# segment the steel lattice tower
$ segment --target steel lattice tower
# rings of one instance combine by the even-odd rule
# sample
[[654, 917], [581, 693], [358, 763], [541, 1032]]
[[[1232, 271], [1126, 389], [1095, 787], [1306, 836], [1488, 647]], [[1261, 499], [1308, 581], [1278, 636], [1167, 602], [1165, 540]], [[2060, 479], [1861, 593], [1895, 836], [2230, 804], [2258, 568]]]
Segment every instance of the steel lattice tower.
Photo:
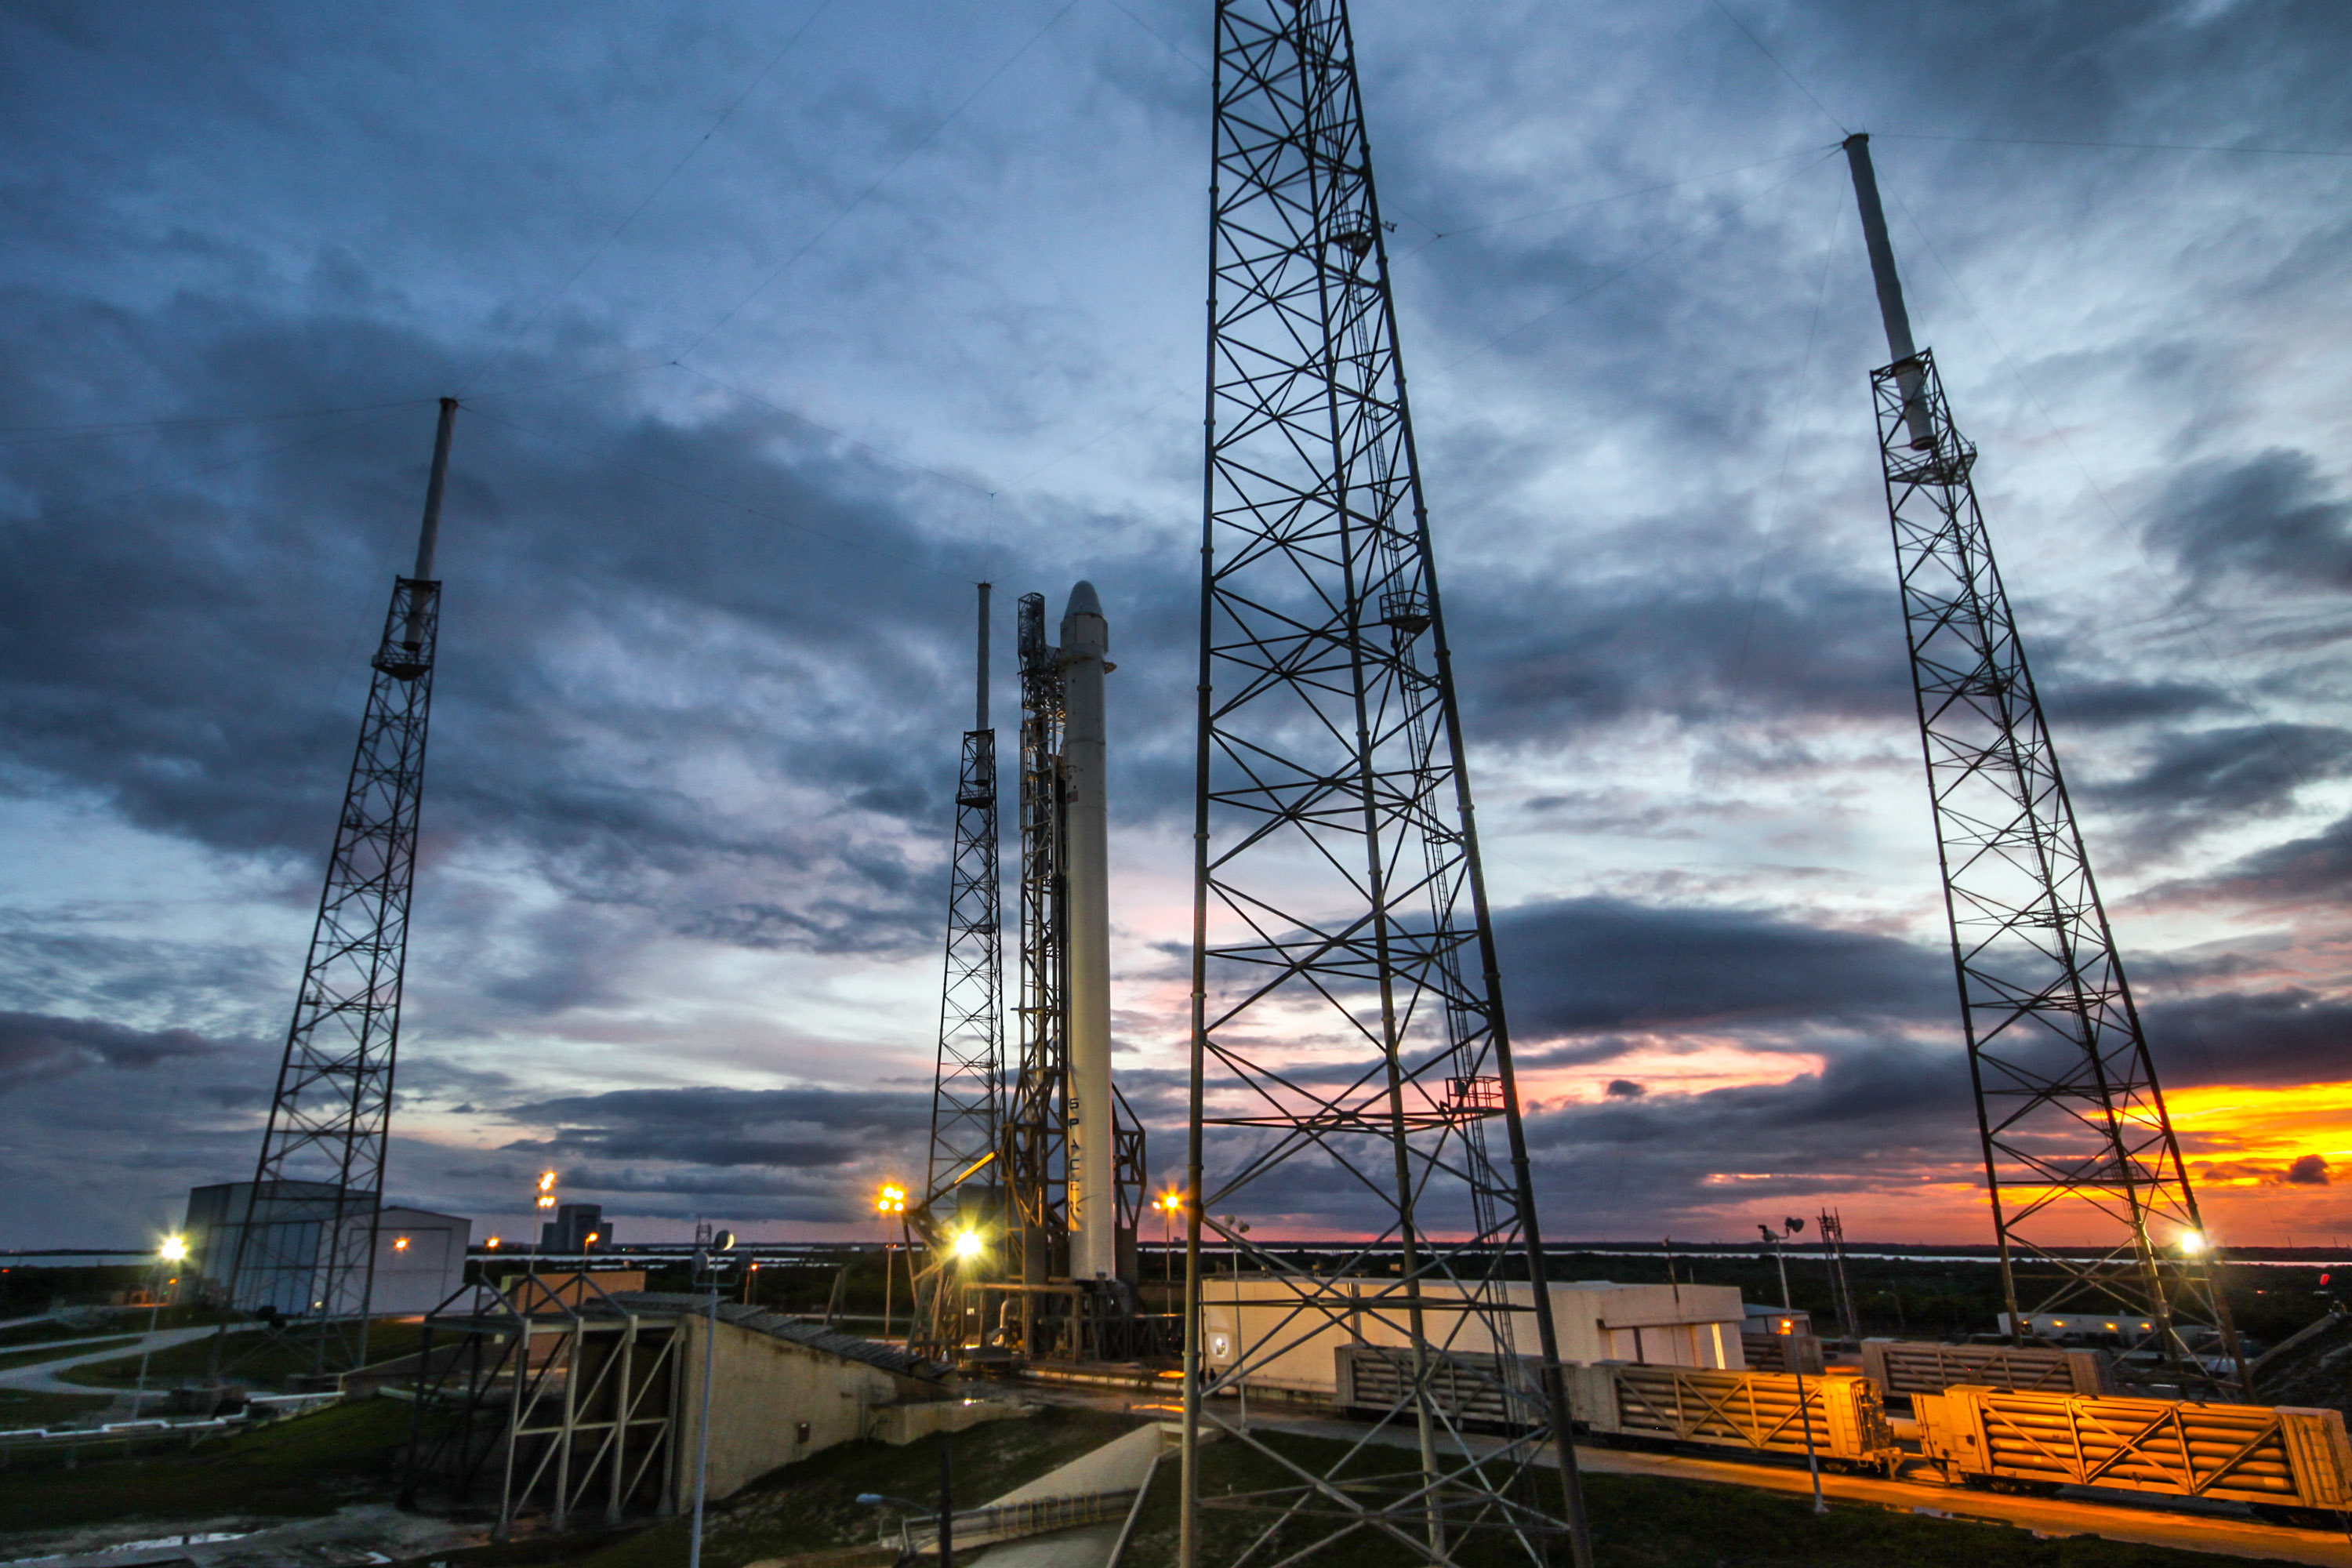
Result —
[[457, 400], [442, 403], [415, 574], [395, 580], [314, 929], [263, 1141], [226, 1279], [227, 1304], [304, 1328], [319, 1371], [363, 1363], [390, 1116], [439, 605], [434, 561]]
[[1003, 1119], [1000, 851], [995, 732], [988, 721], [989, 584], [979, 584], [976, 725], [962, 735], [951, 867], [941, 1013], [928, 1167], [922, 1196], [906, 1219], [911, 1240], [917, 1235], [930, 1247], [931, 1264], [913, 1280], [912, 1340], [940, 1352], [961, 1342], [967, 1315], [951, 1248], [954, 1232], [968, 1228], [995, 1232], [1003, 1218], [1002, 1170], [994, 1170]]
[[1873, 373], [1880, 447], [1987, 1181], [2013, 1336], [2024, 1337], [2028, 1313], [2119, 1311], [2151, 1321], [2175, 1373], [2200, 1374], [2181, 1330], [2197, 1323], [2214, 1331], [2242, 1386], [2246, 1371], [2225, 1302], [2215, 1287], [2204, 1229], [1972, 484], [1976, 449], [1955, 430], [1932, 353], [1914, 346], [1864, 135], [1846, 142], [1893, 362]]
[[[1366, 1531], [1442, 1563], [1474, 1537], [1540, 1563], [1560, 1534], [1590, 1563], [1561, 1384], [1542, 1258], [1425, 510], [1416, 464], [1345, 0], [1222, 0], [1217, 6], [1189, 1178], [1182, 1562], [1199, 1563], [1202, 1509], [1257, 1510], [1245, 1561], [1285, 1562]], [[1217, 1410], [1248, 1373], [1334, 1329], [1395, 1344], [1399, 1397], [1337, 1468], [1307, 1467]], [[1325, 1276], [1249, 1237], [1242, 1215], [1296, 1215], [1310, 1192], [1370, 1215], [1356, 1257]], [[1204, 1236], [1237, 1258], [1230, 1308], [1270, 1302], [1281, 1325], [1213, 1369], [1203, 1358]], [[1197, 1445], [1214, 1427], [1280, 1465], [1293, 1484], [1245, 1495], [1203, 1496]], [[1474, 1398], [1508, 1412], [1506, 1435], [1466, 1438], [1462, 1416]], [[1488, 1122], [1502, 1123], [1511, 1168], [1496, 1171], [1486, 1145]], [[1410, 1434], [1419, 1457], [1399, 1474], [1388, 1431]]]
[[1001, 901], [995, 732], [988, 720], [989, 584], [980, 585], [976, 724], [962, 736], [949, 904], [944, 981], [924, 1209], [943, 1221], [942, 1203], [987, 1163], [997, 1148], [1003, 1100]]

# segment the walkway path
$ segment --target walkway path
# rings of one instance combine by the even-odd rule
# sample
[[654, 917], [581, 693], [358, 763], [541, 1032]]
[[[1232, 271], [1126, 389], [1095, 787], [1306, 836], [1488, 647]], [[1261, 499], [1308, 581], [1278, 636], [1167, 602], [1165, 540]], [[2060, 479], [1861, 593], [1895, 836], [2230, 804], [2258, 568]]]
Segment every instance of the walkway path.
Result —
[[197, 1326], [129, 1336], [100, 1336], [119, 1342], [107, 1349], [71, 1353], [71, 1346], [93, 1342], [88, 1340], [59, 1342], [57, 1347], [68, 1352], [58, 1358], [0, 1371], [0, 1387], [21, 1391], [59, 1394], [103, 1394], [113, 1391], [63, 1380], [53, 1374], [70, 1368], [136, 1358], [144, 1350], [161, 1350], [207, 1337], [218, 1331], [214, 1326]]

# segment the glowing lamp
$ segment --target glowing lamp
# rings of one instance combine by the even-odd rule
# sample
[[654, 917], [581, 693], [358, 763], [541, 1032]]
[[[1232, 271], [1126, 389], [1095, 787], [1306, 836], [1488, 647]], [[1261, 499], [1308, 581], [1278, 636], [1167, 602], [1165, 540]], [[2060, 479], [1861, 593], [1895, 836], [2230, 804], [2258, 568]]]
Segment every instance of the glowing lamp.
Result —
[[410, 1244], [410, 1238], [404, 1237], [400, 1237], [394, 1242], [394, 1249], [397, 1252], [408, 1250]]
[[488, 1249], [497, 1249], [501, 1244], [500, 1238], [496, 1237], [488, 1237], [486, 1245]]
[[159, 1256], [165, 1262], [178, 1262], [183, 1260], [188, 1256], [188, 1249], [184, 1237], [173, 1236], [166, 1239], [160, 1249]]
[[2179, 1237], [2178, 1244], [2183, 1255], [2195, 1256], [2203, 1252], [2207, 1246], [2206, 1240], [2198, 1231], [2186, 1231]]
[[954, 1243], [954, 1254], [960, 1259], [967, 1260], [976, 1258], [981, 1255], [982, 1248], [982, 1238], [976, 1231], [967, 1230], [958, 1234]]

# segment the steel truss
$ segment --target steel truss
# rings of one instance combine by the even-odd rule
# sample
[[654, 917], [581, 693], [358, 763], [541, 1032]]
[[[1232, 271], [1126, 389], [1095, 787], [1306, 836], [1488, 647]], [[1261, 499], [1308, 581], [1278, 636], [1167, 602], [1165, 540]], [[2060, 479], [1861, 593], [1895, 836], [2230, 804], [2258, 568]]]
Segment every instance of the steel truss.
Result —
[[262, 1315], [312, 1342], [314, 1372], [341, 1370], [363, 1363], [392, 1095], [439, 607], [439, 582], [400, 576], [394, 589], [310, 944], [253, 1183], [224, 1283], [227, 1305]]
[[949, 910], [947, 951], [925, 1204], [937, 1205], [992, 1153], [998, 1140], [1002, 1096], [1002, 983], [995, 733], [983, 728], [963, 734]]
[[[2213, 1331], [2242, 1384], [2245, 1363], [2205, 1253], [2203, 1226], [1972, 486], [1975, 448], [1955, 430], [1932, 354], [1925, 350], [1873, 373], [1879, 439], [1988, 1185], [2012, 1331], [2022, 1335], [2027, 1313], [2121, 1310], [2153, 1321], [2173, 1373], [2197, 1372], [2184, 1329], [2199, 1323]], [[2109, 1238], [2086, 1256], [2079, 1244], [2086, 1236]]]
[[980, 586], [977, 723], [963, 734], [949, 903], [945, 970], [928, 1169], [923, 1194], [906, 1220], [910, 1245], [918, 1237], [929, 1247], [930, 1266], [913, 1278], [912, 1342], [939, 1352], [964, 1339], [964, 1302], [954, 1286], [951, 1233], [968, 1227], [992, 1232], [1001, 1227], [1003, 1203], [995, 1163], [1003, 1123], [1003, 1004], [998, 793], [995, 732], [987, 721], [988, 584]]
[[495, 1539], [505, 1540], [518, 1516], [542, 1510], [558, 1531], [585, 1512], [614, 1524], [630, 1512], [674, 1511], [676, 1498], [668, 1497], [680, 1335], [677, 1313], [645, 1314], [615, 1301], [584, 1274], [522, 1277], [505, 1292], [484, 1284], [465, 1286], [425, 1317], [417, 1357], [411, 1435], [403, 1462], [401, 1505], [414, 1509], [420, 1487], [430, 1487], [461, 1505], [485, 1500], [495, 1471], [498, 1510]]
[[[1202, 1508], [1253, 1510], [1263, 1527], [1237, 1562], [1291, 1561], [1344, 1539], [1380, 1535], [1438, 1563], [1468, 1547], [1540, 1563], [1561, 1536], [1589, 1563], [1569, 1422], [1547, 1292], [1524, 1282], [1545, 1278], [1426, 515], [1416, 464], [1345, 0], [1220, 0], [1217, 16], [1187, 1260], [1183, 1562], [1198, 1563]], [[1221, 1410], [1283, 1353], [1335, 1335], [1403, 1347], [1397, 1395], [1344, 1461], [1320, 1470]], [[1213, 1371], [1202, 1355], [1203, 1238], [1233, 1254], [1278, 1322]], [[1250, 1237], [1243, 1214], [1262, 1226], [1367, 1215], [1361, 1248], [1325, 1275]], [[1284, 1468], [1291, 1484], [1247, 1495], [1203, 1496], [1197, 1446], [1218, 1429]], [[1375, 1460], [1390, 1430], [1410, 1435], [1419, 1458], [1402, 1473]], [[1488, 1124], [1499, 1121], [1511, 1152], [1507, 1174], [1489, 1160]], [[1471, 1436], [1463, 1414], [1500, 1411], [1500, 1436]]]

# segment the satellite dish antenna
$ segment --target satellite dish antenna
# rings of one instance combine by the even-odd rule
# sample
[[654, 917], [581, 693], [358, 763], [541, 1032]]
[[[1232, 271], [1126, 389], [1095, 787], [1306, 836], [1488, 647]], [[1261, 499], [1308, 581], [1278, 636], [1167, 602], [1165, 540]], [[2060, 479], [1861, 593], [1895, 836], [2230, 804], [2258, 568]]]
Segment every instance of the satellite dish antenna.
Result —
[[713, 1237], [711, 1246], [714, 1250], [722, 1252], [731, 1250], [737, 1243], [735, 1234], [730, 1230], [720, 1230]]

